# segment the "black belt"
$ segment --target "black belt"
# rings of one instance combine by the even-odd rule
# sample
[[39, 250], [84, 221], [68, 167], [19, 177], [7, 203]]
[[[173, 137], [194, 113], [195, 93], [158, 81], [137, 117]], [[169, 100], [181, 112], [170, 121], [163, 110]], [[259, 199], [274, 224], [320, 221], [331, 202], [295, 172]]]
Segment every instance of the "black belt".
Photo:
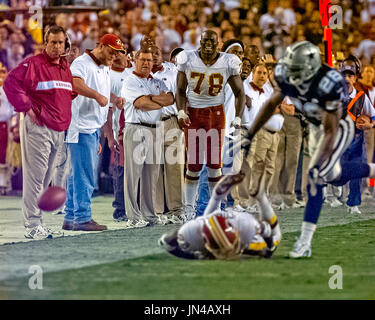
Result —
[[161, 119], [161, 121], [165, 121], [171, 119], [173, 117], [177, 118], [177, 115], [173, 114], [174, 115], [170, 115], [165, 117]]
[[151, 128], [156, 128], [157, 126], [158, 125], [154, 124], [139, 122], [141, 123], [129, 123], [127, 124], [140, 125], [145, 126]]
[[275, 134], [277, 131], [273, 131], [266, 128], [263, 128], [263, 129], [271, 134]]

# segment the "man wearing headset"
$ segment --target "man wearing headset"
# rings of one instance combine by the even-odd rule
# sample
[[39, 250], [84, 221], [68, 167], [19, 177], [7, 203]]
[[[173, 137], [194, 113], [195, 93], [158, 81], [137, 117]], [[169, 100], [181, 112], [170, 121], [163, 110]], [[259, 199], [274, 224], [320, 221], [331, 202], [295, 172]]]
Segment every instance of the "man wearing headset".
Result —
[[42, 214], [37, 204], [38, 200], [50, 183], [55, 167], [56, 156], [64, 144], [64, 133], [68, 128], [71, 121], [71, 106], [73, 97], [73, 78], [65, 57], [70, 49], [70, 43], [64, 29], [58, 26], [50, 26], [45, 35], [45, 48], [42, 53], [25, 60], [10, 72], [4, 84], [4, 90], [10, 103], [14, 106], [15, 111], [22, 113], [20, 124], [23, 176], [23, 204], [22, 208], [26, 230], [25, 238], [38, 239], [50, 238], [54, 235], [58, 235], [58, 232], [54, 232], [43, 224]]

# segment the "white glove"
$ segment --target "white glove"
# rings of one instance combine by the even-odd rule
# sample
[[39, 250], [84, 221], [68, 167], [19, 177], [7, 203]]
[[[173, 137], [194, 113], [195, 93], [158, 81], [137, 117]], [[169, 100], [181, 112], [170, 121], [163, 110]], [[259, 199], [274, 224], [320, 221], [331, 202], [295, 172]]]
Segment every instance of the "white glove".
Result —
[[231, 126], [234, 127], [240, 127], [241, 123], [241, 118], [237, 117], [234, 117], [236, 118], [232, 121]]

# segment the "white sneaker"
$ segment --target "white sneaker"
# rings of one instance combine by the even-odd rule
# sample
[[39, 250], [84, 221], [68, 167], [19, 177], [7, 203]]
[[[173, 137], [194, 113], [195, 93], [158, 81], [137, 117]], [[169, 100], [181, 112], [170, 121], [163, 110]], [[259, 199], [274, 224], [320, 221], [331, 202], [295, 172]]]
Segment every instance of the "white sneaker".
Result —
[[341, 206], [344, 204], [341, 202], [336, 198], [335, 198], [330, 202], [330, 206], [334, 208], [337, 207]]
[[63, 235], [63, 233], [59, 231], [54, 231], [47, 227], [42, 225], [35, 226], [37, 227], [27, 229], [27, 230], [24, 236], [28, 239], [40, 240], [45, 239], [50, 239]]
[[144, 220], [129, 220], [127, 221], [126, 221], [123, 227], [125, 229], [136, 228], [140, 228], [145, 227], [149, 225], [149, 222], [148, 222]]
[[358, 207], [359, 206], [355, 206], [351, 207], [349, 205], [347, 209], [348, 213], [353, 214], [361, 214], [361, 212]]
[[286, 202], [283, 202], [279, 205], [281, 206], [278, 206], [277, 210], [280, 211], [288, 209], [290, 209], [290, 207], [289, 206], [284, 203]]
[[292, 208], [304, 208], [306, 206], [306, 202], [301, 200], [297, 200], [295, 201], [297, 202], [293, 203]]
[[167, 215], [163, 214], [157, 214], [158, 220], [157, 218], [156, 224], [162, 225], [166, 225], [171, 223], [168, 218]]
[[169, 222], [169, 223], [174, 224], [182, 224], [184, 222], [184, 218], [179, 215], [170, 214], [167, 218]]
[[289, 252], [289, 257], [292, 258], [296, 258], [294, 259], [306, 257], [311, 257], [312, 252], [311, 249], [311, 244], [303, 242], [301, 239], [298, 239], [294, 246], [293, 250]]

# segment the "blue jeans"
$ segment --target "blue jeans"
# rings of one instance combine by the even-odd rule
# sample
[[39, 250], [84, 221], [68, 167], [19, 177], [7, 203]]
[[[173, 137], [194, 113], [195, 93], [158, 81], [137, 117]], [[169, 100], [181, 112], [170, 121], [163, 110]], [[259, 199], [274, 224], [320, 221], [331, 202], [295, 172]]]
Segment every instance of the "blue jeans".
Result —
[[[199, 180], [198, 194], [198, 198], [196, 204], [196, 215], [198, 216], [202, 216], [207, 206], [210, 199], [210, 193], [208, 181], [208, 171], [206, 166], [204, 165], [201, 172]], [[230, 194], [226, 200], [225, 204], [223, 200], [221, 204], [221, 209], [224, 210], [226, 206], [227, 207], [229, 206], [233, 206], [234, 201]]]
[[198, 198], [196, 204], [196, 215], [199, 216], [203, 215], [204, 211], [208, 204], [210, 198], [210, 194], [208, 182], [208, 174], [207, 167], [204, 165], [201, 171], [199, 179], [198, 196]]
[[68, 145], [71, 157], [71, 169], [67, 184], [67, 196], [65, 212], [65, 222], [84, 223], [91, 220], [91, 199], [96, 183], [96, 178], [98, 167], [98, 153], [100, 134], [100, 130], [98, 130], [92, 134], [87, 134], [79, 133], [79, 139], [78, 143], [69, 143]]

